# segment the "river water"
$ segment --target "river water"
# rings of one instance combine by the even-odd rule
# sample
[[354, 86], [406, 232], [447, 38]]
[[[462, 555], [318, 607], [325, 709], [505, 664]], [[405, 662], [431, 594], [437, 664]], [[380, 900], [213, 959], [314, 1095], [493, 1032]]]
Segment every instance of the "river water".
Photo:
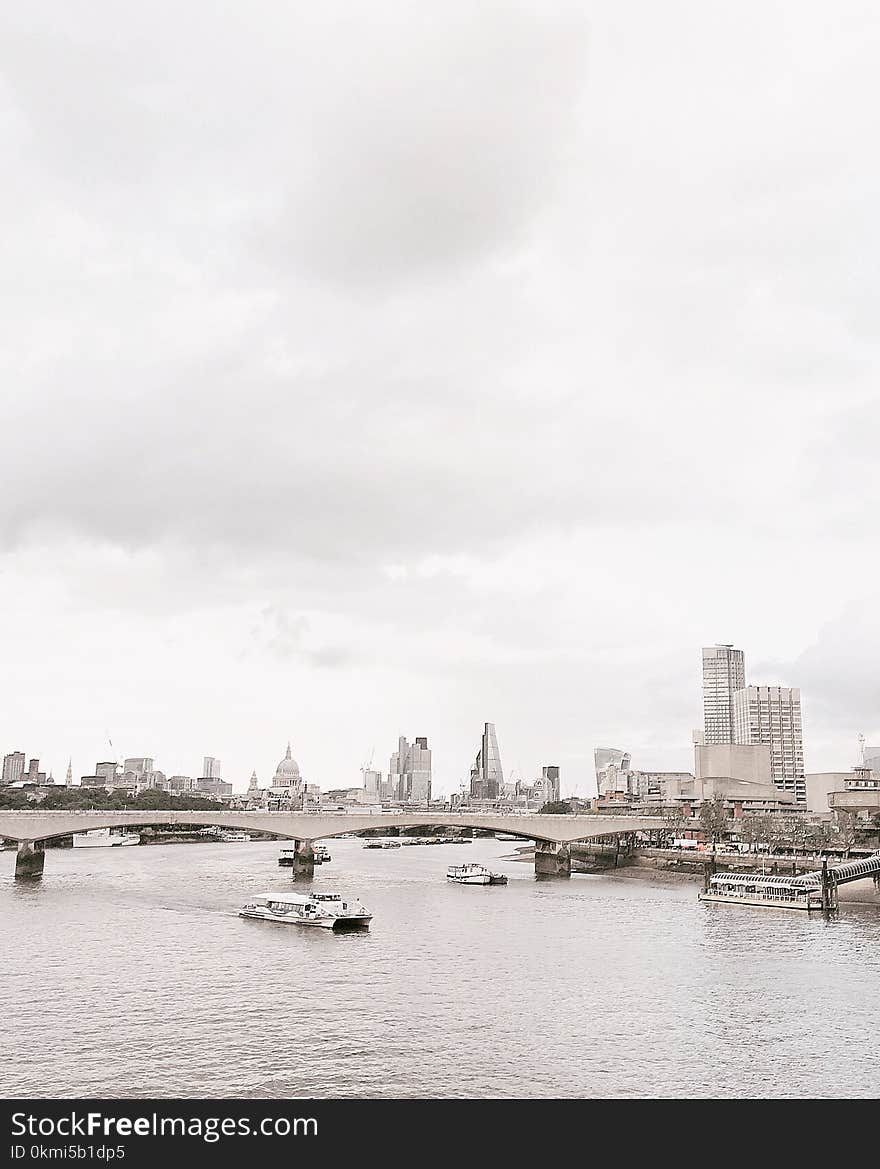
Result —
[[[14, 882], [14, 851], [0, 853], [0, 1092], [3, 1096], [386, 1097], [880, 1096], [875, 1016], [880, 987], [880, 908], [847, 906], [835, 917], [697, 903], [695, 883], [658, 883], [611, 875], [575, 875], [569, 880], [535, 880], [531, 865], [509, 859], [514, 845], [484, 838], [465, 845], [366, 851], [360, 839], [328, 840], [333, 860], [315, 871], [315, 887], [358, 894], [375, 915], [369, 933], [339, 934], [240, 919], [236, 911], [253, 892], [291, 888], [289, 870], [277, 867], [278, 843], [263, 842], [48, 851], [42, 881]], [[445, 866], [468, 859], [489, 863], [511, 878], [505, 887], [460, 887], [445, 883]]]

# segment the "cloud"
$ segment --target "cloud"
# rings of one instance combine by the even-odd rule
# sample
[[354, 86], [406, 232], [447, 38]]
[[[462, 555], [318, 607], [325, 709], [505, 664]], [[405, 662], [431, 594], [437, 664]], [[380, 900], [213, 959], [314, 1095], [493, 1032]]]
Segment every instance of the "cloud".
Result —
[[[563, 743], [570, 759], [589, 761], [594, 740], [621, 741], [646, 765], [688, 766], [690, 728], [699, 717], [698, 645], [728, 636], [804, 691], [805, 717], [830, 762], [850, 718], [868, 722], [875, 697], [864, 647], [871, 643], [873, 468], [878, 350], [874, 326], [879, 168], [871, 152], [880, 16], [859, 2], [831, 24], [819, 4], [753, 3], [728, 11], [685, 3], [351, 3], [155, 4], [122, 14], [107, 0], [84, 6], [50, 2], [0, 16], [0, 147], [14, 163], [0, 192], [3, 344], [0, 348], [0, 525], [9, 722], [46, 736], [19, 687], [24, 662], [74, 730], [94, 702], [123, 722], [92, 645], [125, 674], [134, 738], [138, 712], [182, 751], [187, 700], [199, 706], [198, 734], [227, 733], [244, 674], [254, 694], [248, 734], [286, 741], [294, 707], [318, 727], [325, 711], [346, 705], [359, 743], [430, 715], [452, 754], [473, 755], [472, 732], [495, 694], [505, 743], [525, 761]], [[213, 693], [188, 699], [188, 674], [203, 652], [187, 628], [211, 646]], [[213, 752], [251, 772], [245, 733]], [[90, 694], [78, 697], [83, 659], [90, 661]], [[865, 633], [845, 637], [845, 614]]]

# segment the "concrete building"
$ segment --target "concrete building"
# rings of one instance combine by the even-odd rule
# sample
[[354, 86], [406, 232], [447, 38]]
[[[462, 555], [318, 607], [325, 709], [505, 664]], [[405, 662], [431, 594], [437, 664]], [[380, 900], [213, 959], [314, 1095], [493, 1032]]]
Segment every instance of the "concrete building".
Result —
[[221, 760], [214, 757], [206, 756], [203, 760], [202, 776], [208, 778], [221, 779]]
[[403, 802], [427, 802], [431, 799], [432, 767], [431, 753], [426, 736], [417, 737], [411, 745], [402, 735], [398, 742], [398, 750], [390, 757], [389, 772], [389, 782], [390, 798]]
[[8, 754], [4, 756], [2, 775], [2, 784], [6, 785], [20, 782], [22, 778], [25, 768], [25, 753], [16, 751]]
[[724, 743], [720, 744], [695, 744], [694, 751], [695, 767], [694, 774], [697, 779], [725, 777], [754, 783], [767, 784], [772, 783], [771, 748], [765, 743], [747, 744]]
[[799, 804], [806, 805], [806, 783], [804, 767], [800, 690], [792, 687], [751, 685], [738, 691], [735, 697], [735, 741], [739, 744], [767, 744], [770, 749], [771, 780], [780, 790], [793, 795]]
[[703, 702], [705, 744], [735, 742], [735, 693], [745, 687], [744, 653], [727, 643], [702, 648]]
[[495, 728], [494, 724], [486, 722], [484, 726], [480, 747], [470, 774], [470, 797], [476, 800], [497, 800], [503, 792], [504, 778]]
[[682, 806], [687, 816], [693, 813], [702, 802], [721, 798], [736, 819], [748, 812], [774, 812], [796, 809], [794, 794], [784, 792], [771, 783], [761, 783], [729, 777], [705, 777], [685, 776], [676, 780], [669, 778], [665, 785], [664, 803], [668, 806]]
[[839, 772], [809, 773], [805, 775], [806, 793], [806, 805], [809, 812], [818, 815], [828, 814], [830, 810], [830, 796], [832, 792], [844, 791], [852, 772]]

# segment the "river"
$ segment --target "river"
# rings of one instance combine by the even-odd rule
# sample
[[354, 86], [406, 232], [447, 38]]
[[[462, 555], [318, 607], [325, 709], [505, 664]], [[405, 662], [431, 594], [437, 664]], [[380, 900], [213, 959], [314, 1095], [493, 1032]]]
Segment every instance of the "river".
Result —
[[[338, 934], [240, 919], [236, 910], [253, 892], [291, 888], [290, 871], [277, 866], [278, 843], [256, 842], [48, 851], [42, 881], [14, 882], [14, 850], [0, 854], [0, 1051], [0, 1095], [15, 1097], [484, 1097], [793, 1097], [880, 1096], [874, 1017], [880, 985], [880, 909], [848, 905], [835, 917], [697, 903], [697, 883], [650, 882], [610, 875], [575, 875], [567, 880], [535, 880], [531, 865], [508, 859], [516, 845], [483, 838], [465, 846], [365, 850], [360, 839], [328, 840], [333, 860], [315, 870], [315, 887], [357, 893], [375, 915], [369, 933]], [[503, 888], [447, 885], [445, 866], [468, 859], [487, 862], [511, 878]]]

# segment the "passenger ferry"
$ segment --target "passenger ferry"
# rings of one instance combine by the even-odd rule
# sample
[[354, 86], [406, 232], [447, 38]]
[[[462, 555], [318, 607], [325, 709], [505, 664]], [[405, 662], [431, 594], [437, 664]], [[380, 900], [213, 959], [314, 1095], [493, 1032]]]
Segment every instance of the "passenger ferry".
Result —
[[700, 901], [800, 910], [822, 910], [821, 890], [817, 886], [808, 884], [804, 880], [759, 874], [729, 873], [718, 873], [710, 878], [708, 889], [697, 894]]
[[222, 842], [249, 842], [252, 836], [246, 832], [238, 830], [221, 830], [218, 834], [218, 840]]
[[365, 841], [363, 847], [367, 849], [382, 849], [397, 848], [401, 847], [401, 841], [389, 838], [370, 838]]
[[114, 832], [109, 828], [101, 828], [73, 834], [72, 843], [74, 848], [93, 847], [115, 847], [140, 845], [140, 835], [124, 832]]
[[357, 898], [343, 898], [341, 894], [325, 893], [290, 894], [278, 892], [256, 896], [239, 910], [239, 916], [268, 921], [333, 929], [368, 927], [372, 919], [372, 915]]
[[447, 880], [455, 883], [469, 885], [505, 885], [509, 882], [506, 875], [492, 872], [479, 863], [466, 863], [461, 865], [452, 865], [447, 868]]

